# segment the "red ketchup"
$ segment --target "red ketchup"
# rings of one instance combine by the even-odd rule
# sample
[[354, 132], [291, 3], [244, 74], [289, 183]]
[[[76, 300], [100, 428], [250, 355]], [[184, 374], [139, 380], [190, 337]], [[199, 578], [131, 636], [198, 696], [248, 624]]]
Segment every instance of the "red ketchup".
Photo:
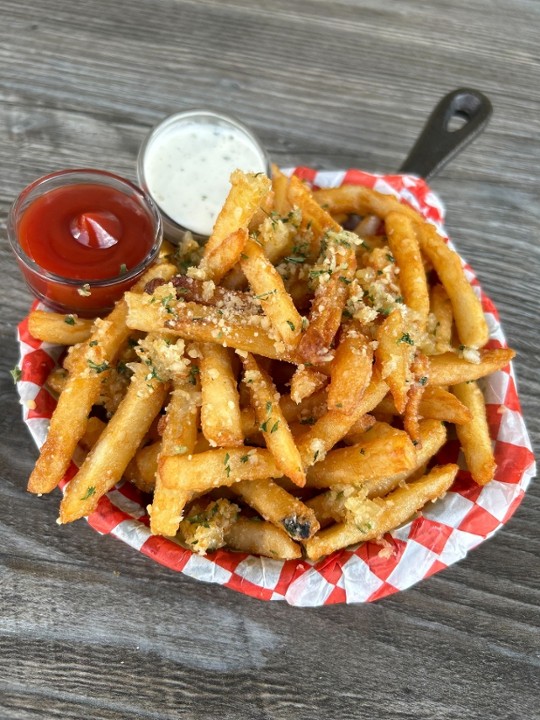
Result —
[[37, 181], [23, 192], [12, 209], [10, 219], [10, 239], [27, 283], [34, 294], [53, 309], [91, 316], [106, 312], [136, 280], [157, 255], [161, 241], [161, 224], [158, 212], [151, 200], [138, 188], [127, 181], [110, 174], [98, 171], [82, 170], [56, 173]]

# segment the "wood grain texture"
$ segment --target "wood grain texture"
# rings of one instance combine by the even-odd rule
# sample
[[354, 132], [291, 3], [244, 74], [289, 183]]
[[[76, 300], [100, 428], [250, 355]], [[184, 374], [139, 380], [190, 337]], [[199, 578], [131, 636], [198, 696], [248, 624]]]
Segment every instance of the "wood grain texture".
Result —
[[[282, 165], [307, 164], [321, 168], [357, 166], [370, 170], [397, 169], [437, 99], [455, 86], [477, 87], [491, 98], [496, 112], [487, 131], [432, 183], [448, 207], [448, 231], [500, 310], [508, 339], [518, 351], [517, 368], [521, 397], [533, 442], [539, 441], [538, 327], [540, 114], [540, 78], [537, 41], [540, 5], [536, 0], [386, 0], [273, 0], [91, 0], [84, 2], [0, 0], [0, 215], [4, 220], [10, 203], [27, 182], [60, 167], [104, 167], [134, 179], [138, 145], [153, 123], [173, 110], [209, 105], [238, 115], [257, 131], [273, 158]], [[111, 538], [98, 536], [84, 523], [58, 528], [55, 523], [58, 495], [37, 499], [24, 493], [25, 482], [37, 453], [20, 419], [20, 409], [8, 372], [17, 360], [15, 329], [30, 301], [2, 233], [0, 248], [0, 336], [3, 350], [0, 368], [0, 719], [54, 718], [103, 720], [241, 718], [257, 720], [335, 718], [508, 720], [539, 717], [539, 556], [540, 492], [536, 483], [506, 528], [463, 561], [413, 589], [372, 605], [303, 610], [261, 602], [172, 573]]]

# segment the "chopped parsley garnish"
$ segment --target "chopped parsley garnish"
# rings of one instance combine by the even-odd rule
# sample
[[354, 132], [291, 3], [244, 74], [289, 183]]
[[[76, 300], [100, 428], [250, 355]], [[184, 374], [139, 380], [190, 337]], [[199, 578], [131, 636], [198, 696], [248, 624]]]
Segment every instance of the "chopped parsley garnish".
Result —
[[75, 325], [76, 319], [75, 321], [75, 316], [71, 314], [64, 316], [64, 322], [67, 324], [72, 326]]
[[226, 453], [224, 460], [225, 470], [227, 478], [231, 477], [230, 476], [231, 469], [229, 464], [230, 458], [230, 457], [229, 453]]
[[397, 296], [395, 300], [396, 303], [403, 304], [404, 302], [404, 298], [401, 296]]
[[395, 259], [393, 255], [389, 253], [387, 253], [386, 256], [387, 260], [391, 263], [395, 263]]
[[90, 359], [88, 359], [87, 362], [88, 366], [98, 374], [102, 373], [109, 369], [109, 365], [107, 361], [104, 361], [104, 362], [100, 364], [96, 363]]
[[10, 369], [10, 373], [13, 379], [13, 382], [16, 383], [21, 380], [22, 372], [20, 368], [16, 366], [11, 370]]
[[398, 343], [405, 343], [410, 345], [414, 345], [414, 342], [409, 333], [404, 333], [398, 341]]
[[127, 273], [127, 265], [124, 263], [123, 262], [120, 266], [120, 267], [119, 271], [121, 275]]
[[264, 432], [267, 432], [267, 428], [269, 420], [265, 420], [260, 426], [260, 430]]
[[359, 451], [361, 455], [365, 455], [365, 450], [364, 448], [360, 448], [360, 450]]
[[267, 298], [272, 295], [277, 293], [277, 289], [275, 289], [270, 291], [257, 295], [254, 296], [255, 299], [262, 300]]
[[420, 385], [424, 386], [426, 385], [428, 381], [428, 377], [426, 376], [421, 376], [418, 381]]
[[295, 329], [295, 326], [292, 321], [288, 320], [286, 321], [292, 332], [293, 331], [294, 333]]
[[243, 464], [247, 463], [249, 459], [249, 456], [247, 455], [245, 455], [240, 457], [240, 462]]
[[284, 258], [284, 261], [290, 263], [297, 264], [301, 264], [305, 263], [306, 259], [306, 257], [302, 255], [298, 255], [296, 256], [288, 256]]
[[250, 259], [248, 258], [250, 257], [246, 254], [242, 252], [240, 255], [241, 259], [246, 260]]
[[96, 340], [94, 340], [89, 342], [89, 347], [93, 347], [98, 345], [98, 341]]
[[196, 377], [199, 373], [199, 369], [196, 365], [192, 365], [190, 368], [188, 382], [192, 385], [196, 385], [197, 382]]
[[266, 404], [266, 413], [269, 414], [271, 413], [272, 409], [272, 404], [269, 400]]
[[328, 269], [323, 269], [321, 270], [313, 270], [309, 272], [309, 277], [312, 278], [320, 277], [320, 276], [325, 274], [332, 275], [332, 270]]
[[300, 424], [305, 425], [314, 425], [316, 421], [317, 420], [313, 417], [308, 417], [300, 420]]
[[340, 276], [339, 279], [341, 282], [347, 285], [351, 284], [352, 281], [344, 276]]
[[279, 420], [277, 420], [273, 426], [270, 432], [272, 434], [277, 431], [277, 430], [279, 426]]
[[93, 496], [96, 492], [96, 488], [92, 486], [88, 487], [85, 493], [81, 498], [83, 501], [88, 499]]

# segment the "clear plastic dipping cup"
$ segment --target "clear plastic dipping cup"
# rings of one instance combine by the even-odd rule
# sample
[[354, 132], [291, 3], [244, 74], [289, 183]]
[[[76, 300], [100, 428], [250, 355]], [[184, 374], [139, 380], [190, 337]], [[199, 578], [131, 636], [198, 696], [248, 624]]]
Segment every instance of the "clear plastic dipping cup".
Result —
[[199, 242], [204, 242], [211, 234], [216, 218], [230, 190], [230, 174], [237, 169], [247, 172], [271, 174], [270, 161], [264, 148], [253, 132], [237, 120], [221, 113], [203, 109], [177, 113], [166, 118], [151, 131], [141, 146], [138, 157], [137, 170], [140, 185], [153, 199], [158, 206], [162, 215], [165, 238], [177, 243], [188, 230]]
[[153, 200], [137, 186], [127, 180], [108, 172], [90, 169], [61, 170], [40, 178], [24, 189], [12, 205], [8, 219], [8, 238], [26, 283], [33, 294], [55, 311], [92, 317], [107, 313], [157, 257], [163, 238], [161, 215]]

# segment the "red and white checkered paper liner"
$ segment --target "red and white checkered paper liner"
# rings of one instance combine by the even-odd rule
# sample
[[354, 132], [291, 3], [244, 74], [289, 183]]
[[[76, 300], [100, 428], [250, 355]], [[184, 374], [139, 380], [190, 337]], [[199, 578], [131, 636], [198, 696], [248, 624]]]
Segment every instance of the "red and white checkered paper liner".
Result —
[[[151, 535], [146, 510], [148, 498], [128, 483], [121, 483], [100, 500], [96, 511], [86, 519], [98, 533], [113, 535], [165, 566], [200, 580], [217, 583], [257, 598], [267, 600], [285, 600], [294, 606], [318, 606], [340, 603], [370, 602], [407, 588], [463, 558], [468, 551], [493, 535], [515, 512], [535, 471], [534, 459], [521, 410], [512, 369], [508, 367], [483, 381], [489, 422], [497, 464], [495, 480], [485, 487], [478, 487], [465, 469], [461, 469], [453, 487], [444, 498], [426, 507], [421, 516], [387, 535], [383, 552], [380, 544], [369, 542], [355, 548], [339, 551], [316, 563], [303, 560], [281, 561], [223, 550], [201, 557], [171, 540]], [[38, 447], [44, 442], [55, 401], [43, 385], [63, 348], [38, 341], [30, 336], [26, 318], [19, 326], [21, 379], [18, 383], [24, 419]], [[335, 172], [317, 172], [308, 168], [295, 168], [294, 173], [318, 187], [333, 187], [345, 184], [360, 184], [397, 197], [417, 210], [446, 238], [442, 229], [444, 207], [423, 180], [410, 176], [381, 176], [354, 170]], [[490, 347], [506, 346], [496, 308], [482, 291], [471, 268], [464, 263], [466, 275], [480, 297], [490, 330]], [[464, 468], [458, 444], [447, 442], [437, 457], [441, 463], [458, 462]], [[63, 487], [77, 470], [73, 464], [63, 482]]]

